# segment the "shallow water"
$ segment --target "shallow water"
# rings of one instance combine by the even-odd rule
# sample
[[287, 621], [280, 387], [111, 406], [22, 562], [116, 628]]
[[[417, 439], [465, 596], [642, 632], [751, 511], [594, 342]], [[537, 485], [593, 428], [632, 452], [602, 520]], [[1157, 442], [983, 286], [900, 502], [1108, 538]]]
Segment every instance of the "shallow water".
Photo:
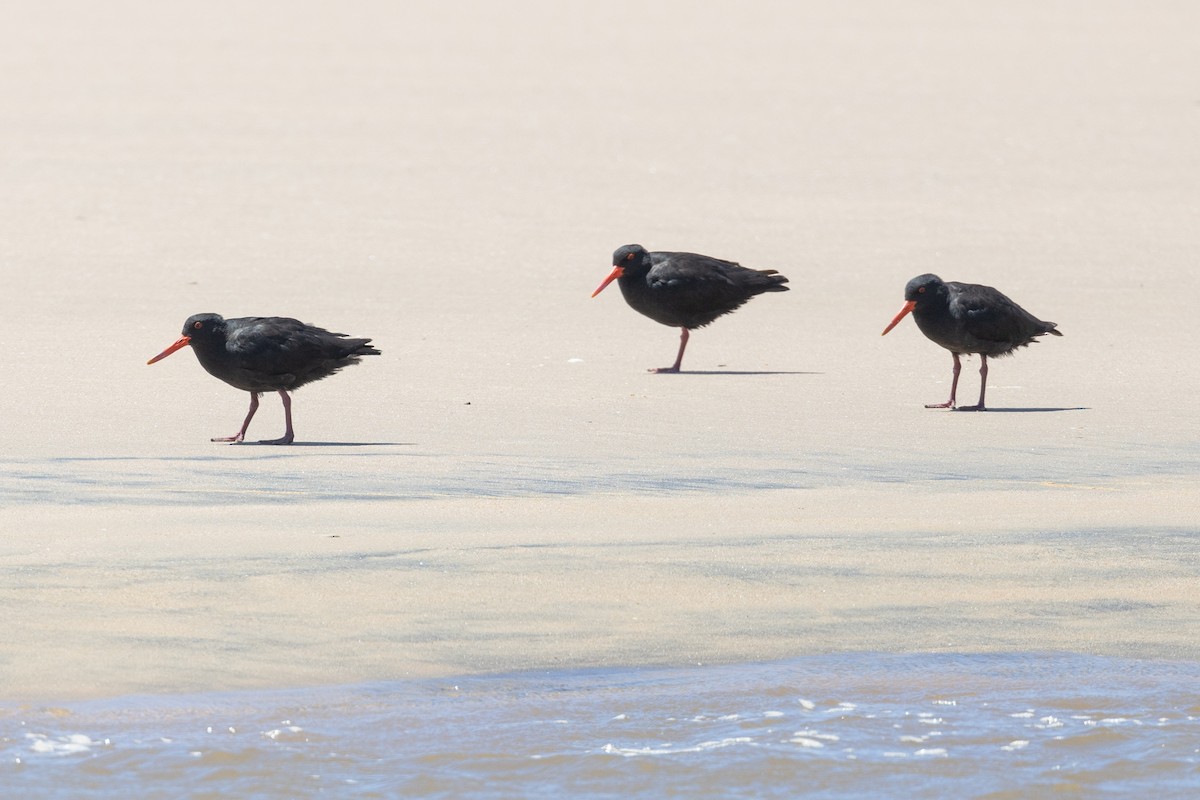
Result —
[[287, 691], [120, 698], [53, 708], [0, 707], [0, 793], [15, 797], [309, 797], [536, 797], [691, 796], [756, 797], [943, 796], [947, 797], [1126, 796], [1191, 797], [1200, 791], [1200, 663], [1115, 659], [1066, 654], [920, 655], [853, 654], [804, 658], [785, 662], [662, 669], [544, 672]]

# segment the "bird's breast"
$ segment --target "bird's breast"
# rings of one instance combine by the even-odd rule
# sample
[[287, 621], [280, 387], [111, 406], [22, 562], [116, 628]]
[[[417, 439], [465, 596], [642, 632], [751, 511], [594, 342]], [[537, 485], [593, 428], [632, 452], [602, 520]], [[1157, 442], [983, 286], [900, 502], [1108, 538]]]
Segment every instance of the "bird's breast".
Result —
[[687, 323], [684, 300], [680, 286], [661, 283], [652, 286], [645, 278], [628, 280], [620, 279], [619, 286], [628, 305], [636, 311], [662, 324], [672, 326], [685, 326]]

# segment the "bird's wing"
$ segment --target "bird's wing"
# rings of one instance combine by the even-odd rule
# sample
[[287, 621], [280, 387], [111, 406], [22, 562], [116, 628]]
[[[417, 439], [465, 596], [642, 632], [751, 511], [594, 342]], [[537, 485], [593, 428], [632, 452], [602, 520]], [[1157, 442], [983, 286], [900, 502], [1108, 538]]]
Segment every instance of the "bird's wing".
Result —
[[268, 317], [264, 318], [245, 318], [238, 320], [240, 324], [227, 332], [226, 348], [236, 359], [237, 365], [243, 369], [280, 375], [294, 373], [298, 366], [319, 354], [320, 347], [314, 331], [299, 321], [291, 318]]
[[995, 342], [1008, 342], [1016, 338], [1026, 338], [1032, 335], [1039, 321], [1006, 296], [992, 287], [972, 284], [956, 284], [950, 303], [952, 315], [962, 320], [968, 332], [977, 339]]
[[[647, 276], [648, 283], [652, 289], [666, 291], [674, 289], [685, 289], [698, 301], [705, 296], [722, 297], [737, 289], [734, 273], [747, 270], [736, 263], [692, 253], [663, 253], [660, 258], [656, 258]], [[655, 252], [651, 257], [661, 255]]]

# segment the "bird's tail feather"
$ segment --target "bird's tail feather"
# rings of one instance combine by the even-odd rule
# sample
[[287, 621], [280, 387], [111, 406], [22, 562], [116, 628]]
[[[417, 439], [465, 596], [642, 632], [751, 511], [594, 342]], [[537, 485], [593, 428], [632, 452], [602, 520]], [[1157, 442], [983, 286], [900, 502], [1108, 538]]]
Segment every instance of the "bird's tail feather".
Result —
[[750, 270], [750, 275], [746, 276], [745, 285], [757, 293], [789, 291], [789, 287], [785, 285], [789, 280], [786, 276], [779, 274], [777, 270], [768, 269], [762, 270]]
[[381, 351], [375, 347], [370, 345], [372, 339], [362, 339], [358, 340], [350, 340], [345, 343], [350, 349], [347, 355], [357, 356], [374, 355], [381, 355]]

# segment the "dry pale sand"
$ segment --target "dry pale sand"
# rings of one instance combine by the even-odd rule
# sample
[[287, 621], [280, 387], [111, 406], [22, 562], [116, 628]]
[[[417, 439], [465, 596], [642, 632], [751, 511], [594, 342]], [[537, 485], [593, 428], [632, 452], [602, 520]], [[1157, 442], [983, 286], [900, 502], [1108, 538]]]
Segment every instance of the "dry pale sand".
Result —
[[[1195, 360], [1200, 188], [1200, 7], [1191, 2], [841, 3], [499, 3], [168, 4], [118, 1], [22, 3], [0, 28], [0, 375], [0, 571], [0, 685], [5, 698], [56, 698], [314, 684], [530, 668], [757, 660], [843, 650], [1073, 651], [1199, 659], [1200, 387]], [[289, 315], [375, 340], [385, 354], [296, 396], [297, 447], [228, 447], [207, 442], [239, 425], [247, 397], [207, 376], [187, 351], [147, 368], [191, 312]], [[947, 393], [951, 359], [908, 323], [881, 339], [909, 277], [922, 272], [996, 285], [1067, 334], [992, 365], [989, 414], [925, 411]], [[693, 336], [683, 376], [646, 375], [672, 359], [678, 336], [628, 309], [615, 289], [589, 300], [616, 246], [637, 241], [653, 249], [691, 249], [785, 272], [793, 291], [764, 297]], [[278, 400], [268, 397], [250, 433], [269, 438], [283, 432]], [[969, 361], [961, 396], [972, 399], [979, 379]]]

